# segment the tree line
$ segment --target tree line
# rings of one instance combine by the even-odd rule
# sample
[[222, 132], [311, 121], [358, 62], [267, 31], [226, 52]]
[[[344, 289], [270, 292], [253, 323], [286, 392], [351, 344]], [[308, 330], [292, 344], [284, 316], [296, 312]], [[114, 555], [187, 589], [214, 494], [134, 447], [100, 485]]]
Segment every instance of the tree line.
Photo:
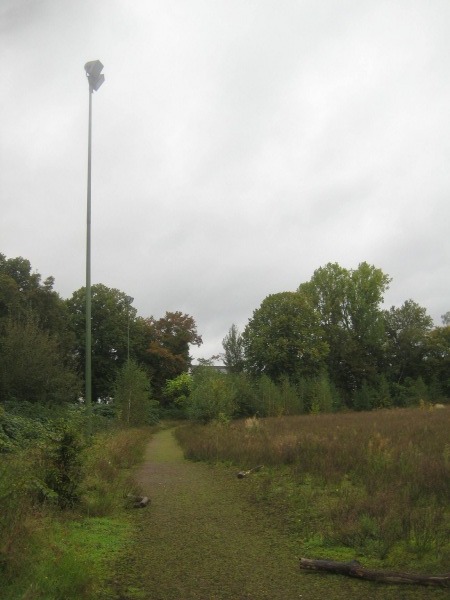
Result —
[[335, 263], [330, 263], [316, 270], [310, 280], [300, 284], [297, 290], [268, 295], [253, 313], [241, 335], [234, 324], [223, 341], [223, 360], [230, 374], [245, 373], [254, 378], [263, 375], [276, 385], [287, 379], [300, 390], [312, 385], [327, 387], [330, 400], [335, 406], [363, 409], [392, 406], [403, 406], [420, 401], [439, 401], [450, 396], [450, 311], [442, 316], [442, 325], [436, 327], [425, 309], [409, 298], [399, 307], [383, 308], [383, 298], [391, 280], [382, 270], [364, 262], [355, 269], [346, 269]]
[[[208, 367], [191, 370], [190, 346], [202, 344], [194, 318], [181, 312], [167, 312], [160, 318], [139, 316], [126, 292], [100, 284], [92, 285], [92, 376], [93, 398], [105, 407], [115, 398], [119, 418], [129, 424], [138, 424], [157, 412], [157, 406], [200, 420], [257, 413], [261, 415], [325, 411], [343, 408], [366, 409], [394, 406], [405, 406], [423, 401], [438, 401], [450, 397], [450, 312], [442, 316], [442, 326], [435, 326], [427, 311], [412, 300], [407, 300], [399, 307], [383, 308], [383, 298], [391, 280], [382, 270], [363, 262], [355, 269], [346, 269], [333, 262], [316, 270], [310, 280], [300, 284], [297, 290], [270, 294], [253, 313], [242, 333], [233, 324], [223, 341], [223, 361], [229, 373], [225, 376]], [[65, 300], [53, 289], [54, 278], [43, 279], [23, 257], [9, 258], [0, 253], [0, 398], [3, 403], [36, 403], [52, 406], [78, 401], [83, 397], [85, 353], [85, 289], [81, 288]]]
[[[42, 280], [41, 275], [32, 269], [30, 261], [22, 257], [8, 258], [0, 253], [0, 398], [3, 403], [39, 403], [45, 405], [58, 405], [81, 400], [84, 388], [85, 340], [85, 287], [75, 291], [70, 298], [64, 299], [53, 289], [54, 281], [53, 276]], [[194, 318], [179, 311], [166, 313], [160, 318], [138, 316], [127, 293], [101, 284], [92, 285], [92, 377], [93, 399], [105, 403], [118, 394], [122, 394], [127, 381], [133, 381], [134, 397], [144, 392], [151, 381], [152, 395], [155, 400], [162, 399], [162, 389], [167, 381], [190, 369], [191, 361], [189, 346], [202, 344]], [[130, 421], [130, 411], [122, 410], [124, 419]]]

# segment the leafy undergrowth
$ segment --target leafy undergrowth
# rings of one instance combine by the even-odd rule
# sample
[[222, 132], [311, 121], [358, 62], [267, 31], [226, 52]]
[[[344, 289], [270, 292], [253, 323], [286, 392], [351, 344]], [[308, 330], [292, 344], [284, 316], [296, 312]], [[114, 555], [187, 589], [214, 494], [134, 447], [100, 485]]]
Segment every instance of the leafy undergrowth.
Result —
[[[142, 459], [143, 451], [152, 431], [148, 429], [127, 429], [98, 434], [79, 456], [82, 474], [72, 507], [61, 508], [60, 496], [52, 490], [43, 498], [41, 490], [49, 491], [41, 478], [49, 470], [59, 486], [58, 491], [67, 491], [67, 483], [60, 480], [53, 461], [49, 463], [41, 449], [36, 448], [26, 454], [13, 454], [3, 460], [0, 493], [3, 508], [0, 518], [1, 541], [0, 546], [0, 578], [1, 598], [7, 600], [80, 600], [100, 597], [109, 575], [111, 562], [133, 533], [133, 528], [124, 498], [129, 493], [136, 493], [136, 485], [132, 479], [132, 467]], [[61, 444], [61, 437], [55, 439]]]
[[409, 409], [360, 413], [257, 419], [253, 418], [229, 424], [191, 425], [179, 429], [177, 434], [187, 456], [196, 460], [219, 461], [235, 465], [239, 471], [264, 463], [264, 469], [245, 480], [243, 489], [249, 500], [268, 512], [273, 520], [296, 539], [302, 554], [311, 558], [356, 559], [369, 566], [429, 573], [449, 572], [450, 568], [450, 514], [448, 504], [450, 493], [450, 447], [448, 439], [450, 409], [426, 411]]

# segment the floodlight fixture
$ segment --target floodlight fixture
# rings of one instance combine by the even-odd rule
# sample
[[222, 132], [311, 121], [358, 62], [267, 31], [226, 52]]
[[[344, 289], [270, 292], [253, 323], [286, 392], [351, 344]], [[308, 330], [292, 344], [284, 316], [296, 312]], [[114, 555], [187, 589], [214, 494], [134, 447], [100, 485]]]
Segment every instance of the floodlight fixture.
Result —
[[105, 66], [98, 60], [87, 62], [84, 67], [88, 78], [89, 83], [90, 91], [97, 91], [105, 80], [105, 76], [101, 72]]

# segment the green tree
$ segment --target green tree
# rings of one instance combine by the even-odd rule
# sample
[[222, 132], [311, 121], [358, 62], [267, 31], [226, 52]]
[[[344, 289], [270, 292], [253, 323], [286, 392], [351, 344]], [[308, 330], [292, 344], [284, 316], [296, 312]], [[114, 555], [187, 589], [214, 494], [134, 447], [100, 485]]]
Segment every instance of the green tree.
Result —
[[275, 383], [269, 376], [264, 373], [258, 378], [258, 394], [259, 408], [257, 412], [258, 416], [266, 417], [281, 416], [283, 413], [283, 404], [282, 402], [280, 386]]
[[239, 373], [231, 373], [226, 375], [234, 391], [234, 396], [237, 403], [237, 415], [242, 417], [245, 416], [252, 416], [259, 412], [260, 409], [256, 383], [254, 378], [247, 372], [243, 372]]
[[63, 351], [69, 353], [73, 347], [73, 338], [68, 327], [68, 316], [65, 303], [57, 292], [53, 291], [54, 278], [50, 276], [42, 282], [40, 273], [33, 272], [30, 262], [26, 259], [19, 257], [7, 259], [4, 255], [0, 253], [0, 336], [3, 325], [10, 319], [21, 321], [25, 319], [33, 318], [39, 327], [57, 337]]
[[41, 329], [33, 316], [23, 317], [21, 321], [10, 319], [4, 324], [3, 335], [0, 339], [0, 394], [3, 399], [49, 404], [68, 402], [76, 400], [80, 389], [80, 382], [74, 370], [68, 362], [57, 337], [48, 332]]
[[432, 385], [432, 389], [438, 389], [443, 396], [450, 398], [450, 325], [440, 327], [435, 327], [429, 334], [427, 340], [426, 356], [424, 360], [425, 372], [428, 380]]
[[407, 378], [405, 382], [408, 391], [407, 396], [407, 401], [408, 405], [416, 405], [422, 402], [428, 402], [430, 399], [428, 387], [420, 375], [417, 379]]
[[323, 338], [317, 312], [304, 294], [293, 292], [283, 292], [277, 294], [273, 294], [264, 299], [260, 307], [253, 314], [242, 336], [245, 350], [246, 366], [250, 372], [256, 375], [265, 374], [275, 381], [286, 375], [291, 379], [320, 372], [329, 348]]
[[374, 408], [390, 408], [392, 405], [392, 400], [389, 383], [385, 375], [381, 374], [378, 379], [378, 384], [376, 392], [374, 399]]
[[292, 415], [304, 413], [304, 405], [301, 397], [298, 391], [297, 386], [293, 385], [287, 376], [282, 376], [280, 383], [280, 397], [283, 409], [281, 414]]
[[241, 373], [244, 369], [245, 362], [244, 351], [244, 342], [241, 334], [235, 324], [232, 325], [228, 333], [222, 341], [222, 345], [224, 350], [223, 361], [227, 369], [228, 373]]
[[191, 345], [201, 346], [202, 338], [198, 333], [194, 318], [177, 310], [176, 312], [167, 312], [161, 319], [150, 318], [145, 320], [144, 329], [145, 350], [139, 354], [140, 362], [147, 368], [152, 381], [152, 385], [155, 397], [164, 402], [163, 392], [166, 382], [189, 370], [192, 362], [189, 351]]
[[185, 372], [173, 379], [166, 381], [166, 384], [164, 388], [164, 397], [170, 402], [180, 407], [184, 407], [191, 393], [193, 385], [193, 381], [192, 377], [189, 373]]
[[188, 417], [193, 420], [205, 423], [215, 419], [224, 420], [231, 419], [237, 410], [237, 405], [235, 395], [235, 389], [232, 383], [232, 379], [226, 375], [217, 371], [211, 366], [199, 366], [194, 369], [193, 375], [192, 390], [190, 395], [187, 400], [186, 408]]
[[82, 464], [81, 453], [83, 449], [83, 444], [79, 430], [70, 422], [61, 420], [50, 435], [43, 449], [41, 464], [43, 471], [43, 485], [40, 490], [43, 499], [53, 501], [62, 509], [74, 507], [80, 501], [80, 486], [82, 478]]
[[390, 380], [400, 385], [407, 377], [415, 379], [424, 373], [425, 364], [424, 360], [427, 353], [429, 335], [433, 326], [433, 321], [424, 308], [420, 307], [417, 303], [408, 299], [400, 308], [392, 307], [384, 312], [385, 332], [386, 338], [385, 355], [386, 363], [385, 368]]
[[336, 395], [332, 385], [327, 374], [323, 373], [321, 375], [311, 380], [309, 384], [310, 404], [310, 410], [313, 414], [332, 412], [335, 406], [336, 400]]
[[299, 291], [307, 297], [317, 313], [324, 338], [328, 345], [327, 368], [332, 382], [349, 398], [356, 389], [361, 386], [363, 381], [370, 381], [376, 377], [383, 354], [383, 316], [380, 306], [391, 279], [380, 270], [363, 261], [356, 270], [348, 270], [335, 263], [329, 263], [315, 271], [310, 281], [300, 285]]
[[[117, 372], [127, 359], [128, 351], [128, 331], [130, 326], [130, 357], [134, 356], [135, 341], [137, 336], [136, 309], [131, 306], [127, 294], [117, 289], [109, 288], [102, 284], [96, 284], [91, 287], [92, 293], [92, 397], [96, 399], [112, 396]], [[85, 302], [85, 288], [79, 288], [67, 302], [71, 324], [76, 340], [76, 355], [80, 373], [84, 373], [85, 357], [86, 307]]]
[[158, 403], [151, 399], [150, 384], [146, 372], [134, 360], [128, 360], [119, 371], [115, 384], [115, 400], [118, 410], [118, 416], [120, 421], [128, 426], [140, 426], [157, 422], [158, 418]]
[[376, 402], [376, 390], [365, 381], [363, 381], [360, 387], [354, 391], [353, 396], [353, 408], [358, 411], [363, 410], [371, 410], [374, 406]]

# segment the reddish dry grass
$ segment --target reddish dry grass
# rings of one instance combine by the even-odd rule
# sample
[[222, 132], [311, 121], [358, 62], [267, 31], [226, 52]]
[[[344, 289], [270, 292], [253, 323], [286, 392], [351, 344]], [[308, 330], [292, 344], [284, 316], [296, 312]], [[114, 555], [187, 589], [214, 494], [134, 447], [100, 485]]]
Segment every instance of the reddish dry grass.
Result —
[[431, 489], [440, 496], [449, 493], [450, 443], [450, 410], [425, 411], [418, 409], [397, 409], [372, 412], [296, 416], [238, 421], [227, 427], [215, 425], [206, 426], [192, 426], [179, 433], [188, 456], [195, 459], [208, 460], [229, 460], [243, 467], [250, 467], [258, 463], [269, 465], [294, 464], [297, 474], [305, 473], [318, 475], [326, 481], [340, 480], [344, 475], [354, 474], [368, 482], [370, 477], [387, 478], [402, 485], [405, 480], [414, 487]]
[[[395, 544], [402, 541], [418, 553], [432, 550], [441, 554], [450, 537], [448, 506], [450, 494], [450, 407], [442, 410], [400, 409], [368, 412], [296, 416], [239, 421], [228, 425], [190, 426], [179, 431], [179, 437], [188, 457], [196, 459], [230, 461], [241, 468], [250, 468], [262, 463], [271, 471], [260, 477], [265, 501], [275, 501], [270, 489], [284, 489], [284, 498], [275, 499], [283, 510], [300, 511], [298, 520], [307, 513], [320, 530], [320, 534], [336, 543], [357, 547], [371, 543], [377, 555], [384, 558]], [[305, 485], [312, 478], [314, 482], [313, 508], [303, 499], [311, 493]], [[289, 472], [288, 480], [279, 476], [280, 470]]]

